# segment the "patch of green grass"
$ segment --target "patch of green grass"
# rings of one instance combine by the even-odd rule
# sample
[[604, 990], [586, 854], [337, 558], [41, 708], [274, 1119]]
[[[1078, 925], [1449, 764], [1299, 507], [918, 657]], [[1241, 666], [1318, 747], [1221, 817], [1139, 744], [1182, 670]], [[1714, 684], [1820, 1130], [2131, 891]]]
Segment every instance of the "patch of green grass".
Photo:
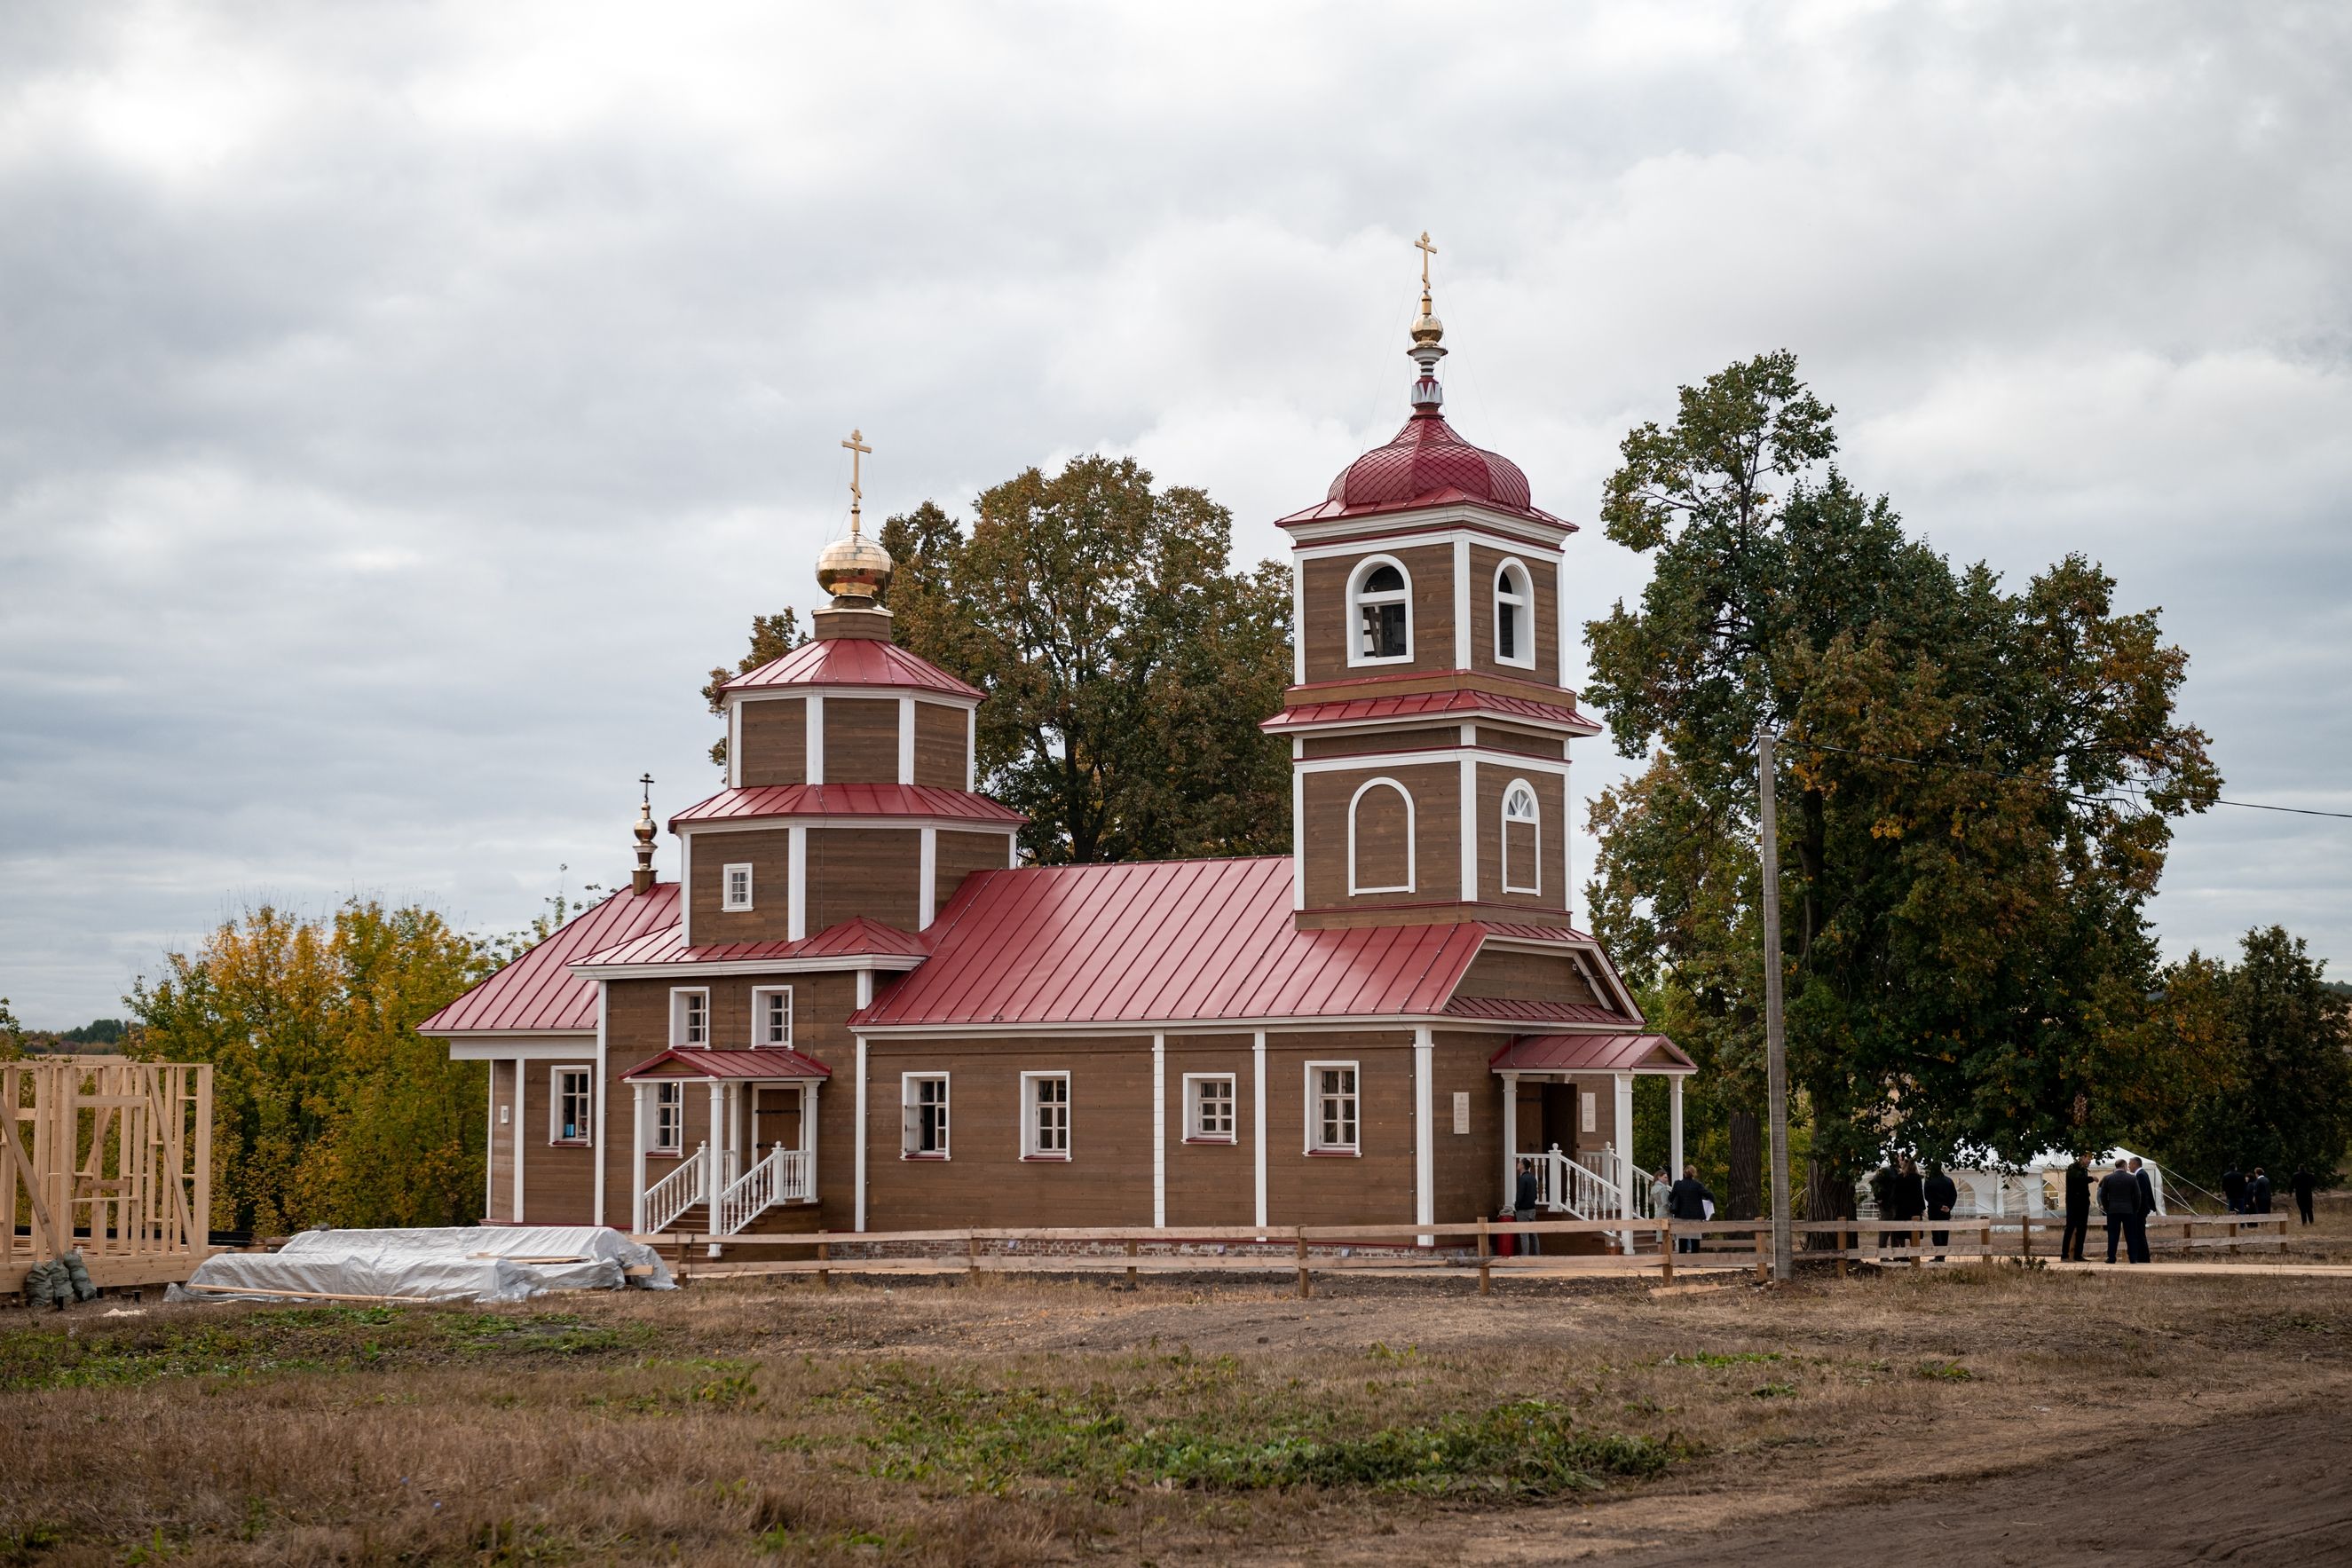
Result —
[[1749, 1397], [1766, 1398], [1794, 1397], [1798, 1391], [1794, 1383], [1780, 1382], [1769, 1382], [1749, 1391]]
[[67, 1534], [61, 1527], [35, 1522], [0, 1531], [0, 1563], [11, 1568], [35, 1563], [42, 1557], [67, 1543]]
[[1973, 1381], [1976, 1375], [1968, 1367], [1955, 1361], [1942, 1360], [1931, 1360], [1921, 1363], [1915, 1370], [1917, 1376], [1927, 1379], [1955, 1382]]
[[1664, 1366], [1678, 1365], [1709, 1367], [1725, 1367], [1742, 1364], [1780, 1362], [1785, 1358], [1780, 1352], [1748, 1352], [1744, 1353], [1694, 1353], [1671, 1354], [1656, 1364]]

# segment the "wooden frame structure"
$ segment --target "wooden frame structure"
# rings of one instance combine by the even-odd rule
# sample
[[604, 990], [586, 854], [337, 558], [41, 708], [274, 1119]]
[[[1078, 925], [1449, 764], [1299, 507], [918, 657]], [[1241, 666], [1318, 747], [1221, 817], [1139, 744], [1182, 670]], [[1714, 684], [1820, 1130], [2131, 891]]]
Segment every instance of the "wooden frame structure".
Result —
[[51, 1056], [0, 1063], [0, 1295], [20, 1291], [29, 1268], [79, 1249], [94, 1283], [105, 1288], [184, 1281], [206, 1254], [211, 1197], [213, 1067], [132, 1061], [116, 1057]]

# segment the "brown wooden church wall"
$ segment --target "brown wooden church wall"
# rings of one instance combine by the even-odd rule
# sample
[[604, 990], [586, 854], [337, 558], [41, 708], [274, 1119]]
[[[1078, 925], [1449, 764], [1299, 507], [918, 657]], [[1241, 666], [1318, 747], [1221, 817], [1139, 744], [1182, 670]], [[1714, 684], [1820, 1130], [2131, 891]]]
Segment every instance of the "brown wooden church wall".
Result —
[[966, 788], [970, 718], [964, 708], [919, 701], [916, 703], [914, 779], [916, 785], [961, 790]]
[[[1169, 1036], [1165, 1040], [1166, 1131], [1166, 1218], [1171, 1231], [1192, 1226], [1244, 1225], [1255, 1221], [1255, 1129], [1261, 1109], [1255, 1101], [1252, 1036]], [[1184, 1075], [1189, 1074], [1231, 1074], [1234, 1081], [1234, 1137], [1232, 1142], [1188, 1141]], [[1150, 1131], [1148, 1108], [1141, 1135], [1148, 1146]], [[1271, 1162], [1276, 1146], [1269, 1129], [1268, 1155]]]
[[966, 876], [977, 871], [1005, 869], [1012, 863], [1008, 834], [939, 831], [936, 835], [934, 861], [934, 912], [944, 909]]
[[[1354, 555], [1302, 561], [1306, 623], [1298, 630], [1306, 653], [1306, 678], [1308, 683], [1411, 672], [1444, 671], [1454, 667], [1452, 548], [1449, 543], [1383, 550], [1374, 542]], [[1389, 554], [1403, 563], [1411, 579], [1412, 660], [1408, 662], [1352, 667], [1348, 662], [1348, 578], [1366, 555]]]
[[[1521, 775], [1506, 765], [1481, 762], [1478, 766], [1477, 839], [1479, 853], [1478, 895], [1482, 903], [1562, 911], [1567, 905], [1561, 831], [1566, 821], [1565, 781], [1554, 773], [1530, 771]], [[1539, 821], [1539, 894], [1507, 893], [1502, 876], [1502, 809], [1505, 790], [1514, 779], [1523, 779], [1538, 796]]]
[[[1433, 1100], [1435, 1128], [1433, 1171], [1433, 1218], [1441, 1222], [1461, 1222], [1496, 1213], [1502, 1204], [1501, 1157], [1503, 1100], [1500, 1079], [1488, 1068], [1493, 1053], [1508, 1039], [1507, 1035], [1437, 1031], [1433, 1038]], [[1469, 1133], [1454, 1133], [1454, 1106], [1456, 1093], [1468, 1095]]]
[[[1454, 900], [1459, 896], [1460, 865], [1458, 802], [1460, 769], [1454, 762], [1400, 766], [1382, 765], [1305, 774], [1303, 838], [1306, 853], [1306, 902], [1309, 907], [1363, 906]], [[1351, 798], [1360, 785], [1375, 777], [1393, 778], [1413, 794], [1415, 820], [1415, 893], [1353, 896], [1348, 894], [1349, 816]]]
[[869, 782], [898, 783], [899, 702], [896, 698], [879, 699], [828, 697], [824, 704], [824, 780], [827, 783]]
[[806, 716], [804, 697], [773, 699], [740, 700], [739, 726], [742, 755], [738, 760], [743, 787], [753, 788], [806, 783]]
[[[486, 1219], [513, 1219], [512, 1190], [514, 1124], [512, 1116], [515, 1065], [511, 1061], [491, 1061], [491, 1101], [489, 1135], [489, 1191]], [[500, 1111], [507, 1113], [507, 1122], [500, 1124]]]
[[[915, 829], [817, 828], [809, 830], [805, 879], [810, 908], [804, 930], [810, 936], [842, 922], [862, 916], [912, 933], [919, 926], [919, 831]], [[697, 914], [697, 940], [700, 940], [700, 915]]]
[[[787, 940], [790, 934], [790, 862], [789, 829], [780, 826], [773, 829], [698, 832], [693, 834], [689, 888], [690, 936], [695, 945]], [[725, 865], [748, 862], [753, 866], [752, 910], [730, 913], [722, 908]], [[807, 930], [813, 935], [819, 927], [812, 924]]]
[[[1472, 667], [1483, 673], [1502, 674], [1550, 685], [1557, 683], [1559, 671], [1558, 568], [1543, 558], [1475, 544], [1470, 545], [1471, 581]], [[1506, 559], [1516, 559], [1528, 570], [1534, 602], [1528, 608], [1534, 622], [1535, 655], [1532, 667], [1503, 664], [1496, 657], [1494, 627], [1496, 572]]]
[[1564, 955], [1502, 950], [1482, 951], [1465, 973], [1454, 992], [1455, 996], [1554, 1001], [1584, 1005], [1601, 1004], [1571, 958]]
[[[1410, 1030], [1269, 1034], [1267, 1042], [1268, 1223], [1274, 1224], [1407, 1223], [1416, 1218], [1413, 1057]], [[1359, 1092], [1360, 1155], [1310, 1155], [1306, 1153], [1307, 1061], [1355, 1061]]]
[[1481, 724], [1475, 732], [1479, 746], [1553, 759], [1562, 758], [1566, 754], [1565, 744], [1559, 737]]
[[1359, 732], [1303, 737], [1301, 755], [1308, 758], [1451, 747], [1460, 745], [1461, 727], [1455, 724], [1395, 731]]
[[550, 1143], [553, 1070], [558, 1065], [589, 1065], [592, 1069], [596, 1056], [592, 1040], [581, 1042], [579, 1055], [558, 1061], [523, 1061], [525, 1088], [521, 1119], [525, 1218], [533, 1224], [587, 1224], [593, 1222], [595, 1150], [582, 1145]]

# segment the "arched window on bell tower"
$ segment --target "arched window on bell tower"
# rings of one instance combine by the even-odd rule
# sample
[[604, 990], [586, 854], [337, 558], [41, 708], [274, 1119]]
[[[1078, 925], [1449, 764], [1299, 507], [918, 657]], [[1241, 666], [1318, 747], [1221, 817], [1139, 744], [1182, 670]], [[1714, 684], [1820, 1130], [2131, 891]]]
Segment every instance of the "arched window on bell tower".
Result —
[[1494, 612], [1495, 657], [1499, 664], [1531, 668], [1534, 663], [1533, 595], [1528, 572], [1517, 559], [1505, 559], [1497, 569], [1494, 584]]
[[1382, 777], [1367, 780], [1356, 789], [1348, 807], [1349, 895], [1415, 891], [1417, 880], [1414, 804], [1410, 793], [1397, 779]]
[[1505, 789], [1502, 817], [1502, 873], [1504, 892], [1541, 894], [1540, 807], [1533, 789], [1524, 780], [1513, 780]]
[[1349, 578], [1349, 662], [1351, 665], [1399, 664], [1412, 660], [1412, 631], [1411, 577], [1402, 563], [1392, 557], [1376, 554], [1358, 564]]

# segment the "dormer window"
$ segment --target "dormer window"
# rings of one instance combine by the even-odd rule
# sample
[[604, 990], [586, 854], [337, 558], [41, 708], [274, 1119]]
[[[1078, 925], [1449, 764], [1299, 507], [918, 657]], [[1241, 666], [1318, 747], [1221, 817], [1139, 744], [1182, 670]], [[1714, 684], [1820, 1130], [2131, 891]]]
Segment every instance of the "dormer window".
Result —
[[1349, 581], [1349, 610], [1351, 628], [1350, 664], [1401, 663], [1412, 658], [1411, 582], [1402, 564], [1390, 557], [1375, 556], [1359, 564]]
[[1494, 585], [1495, 656], [1498, 663], [1531, 668], [1534, 659], [1533, 597], [1529, 577], [1525, 568], [1516, 560], [1507, 560], [1498, 568]]

